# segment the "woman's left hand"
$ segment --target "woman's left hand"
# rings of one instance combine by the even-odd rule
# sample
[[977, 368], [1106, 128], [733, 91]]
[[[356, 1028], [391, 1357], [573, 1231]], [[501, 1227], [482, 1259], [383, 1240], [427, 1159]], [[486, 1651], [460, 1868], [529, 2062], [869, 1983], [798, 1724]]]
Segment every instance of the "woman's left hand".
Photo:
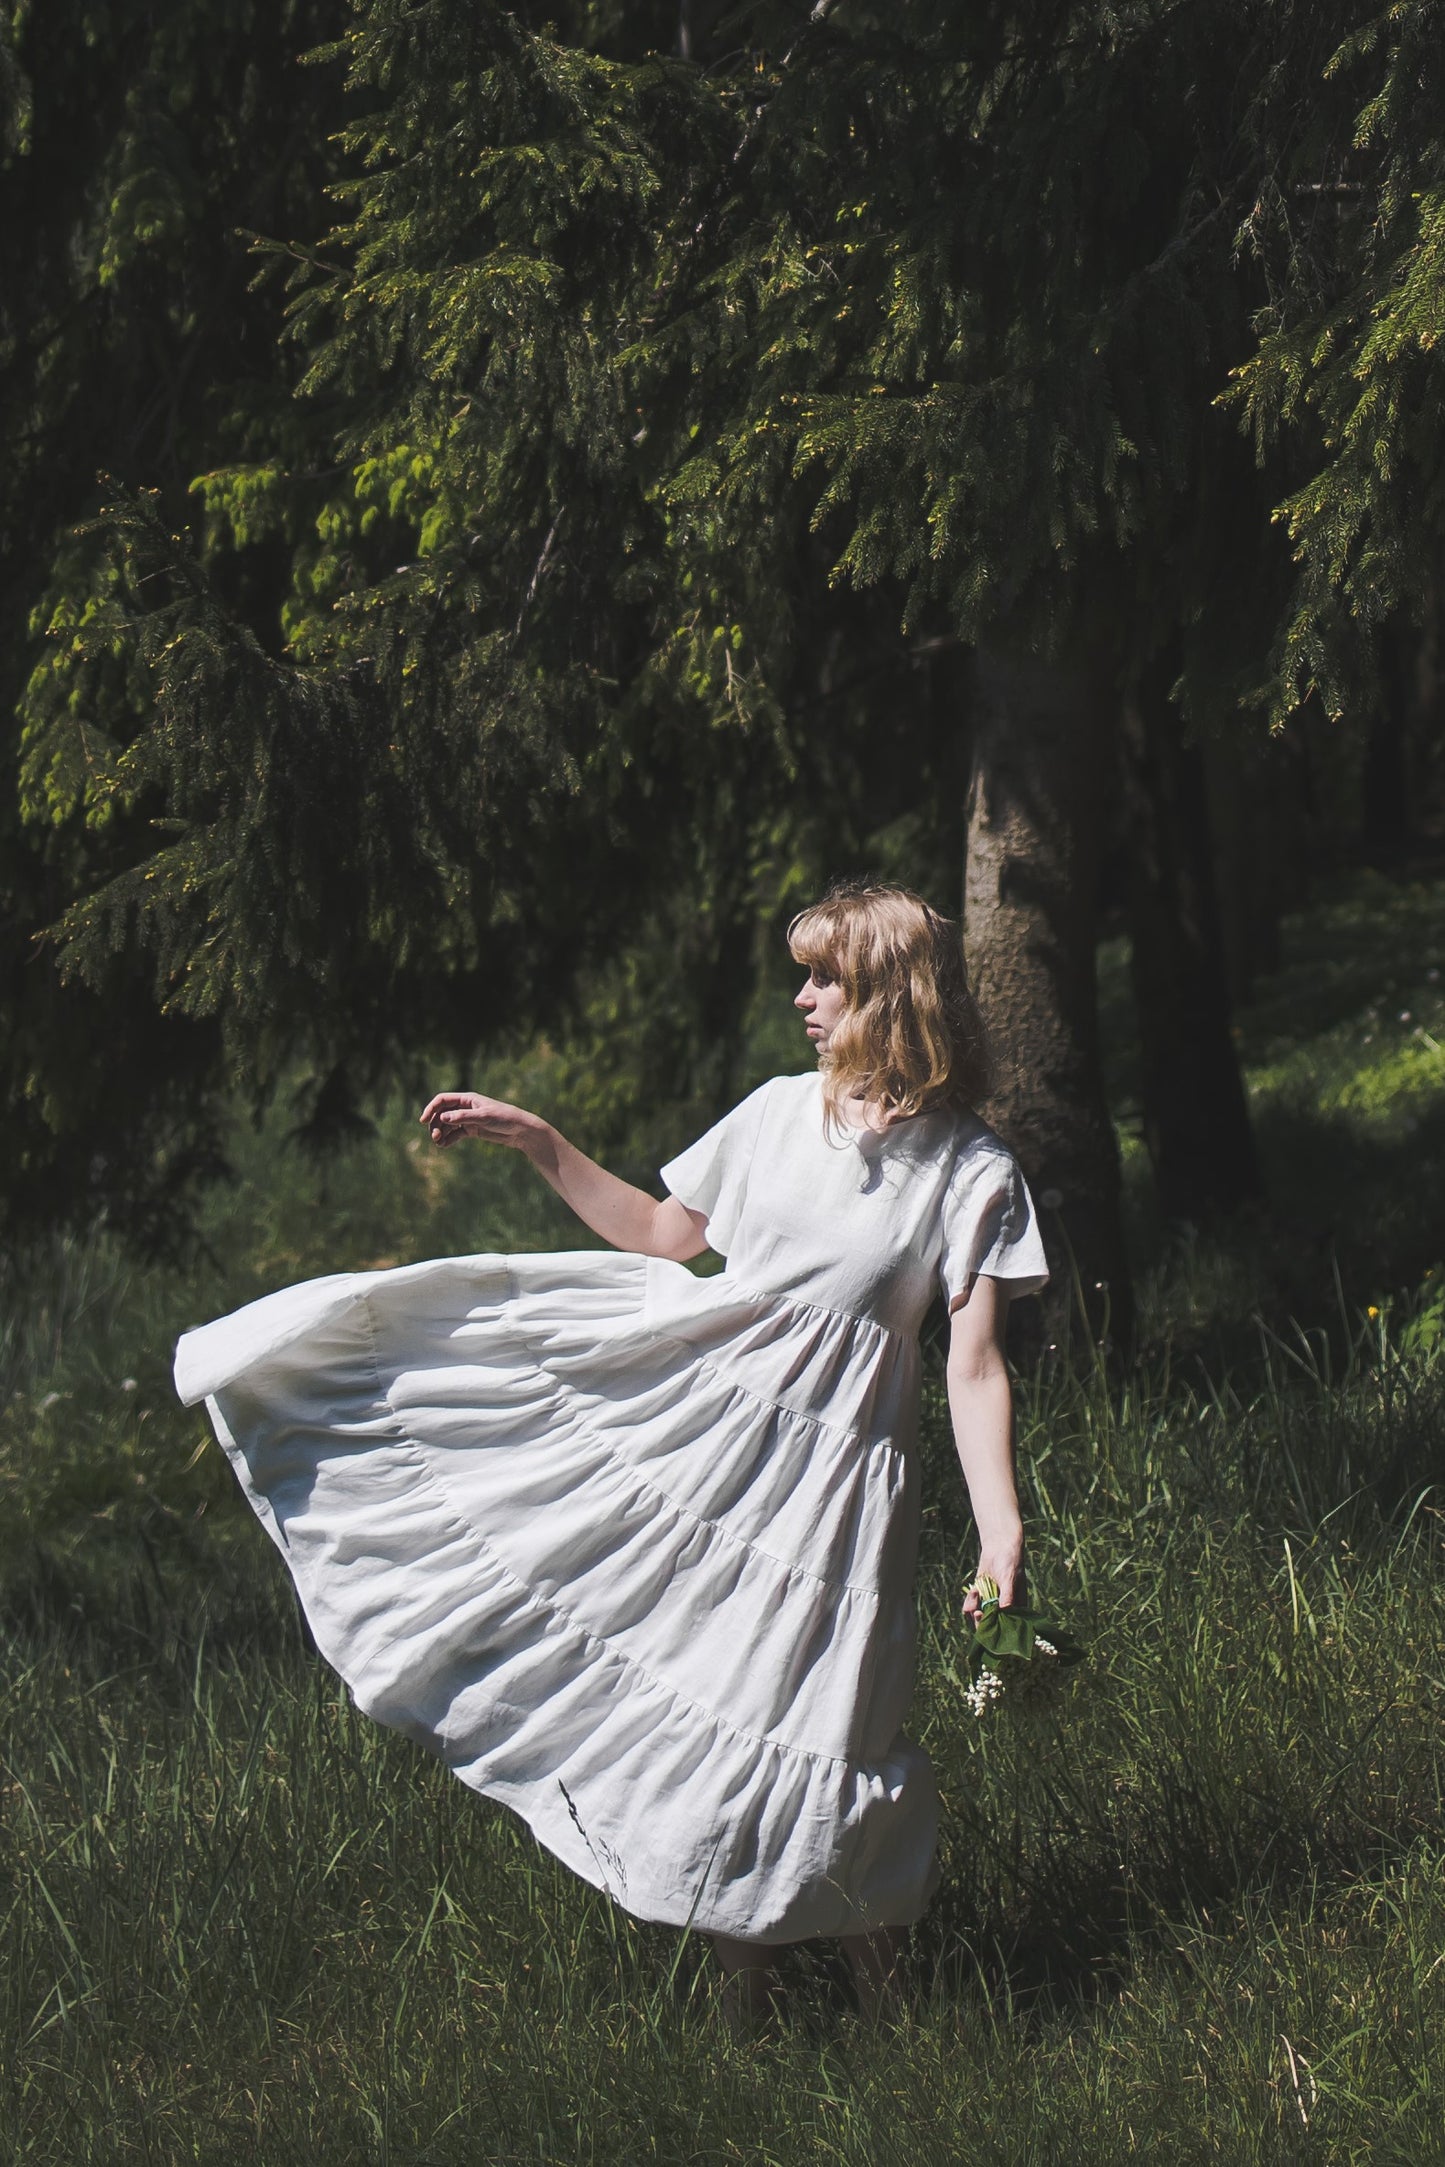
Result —
[[976, 1618], [981, 1607], [981, 1600], [975, 1583], [981, 1575], [990, 1578], [998, 1584], [1000, 1607], [1005, 1609], [1026, 1604], [1026, 1583], [1021, 1549], [1003, 1548], [992, 1550], [986, 1546], [981, 1553], [974, 1584], [964, 1599], [963, 1614], [971, 1623]]
[[[967, 1484], [980, 1546], [978, 1572], [997, 1582], [1003, 1608], [1024, 1602], [1024, 1537], [1014, 1474], [1012, 1395], [1003, 1342], [1008, 1303], [1006, 1286], [982, 1273], [952, 1307], [947, 1371], [948, 1398], [956, 1444]], [[964, 1600], [964, 1617], [975, 1621], [982, 1601], [972, 1589]]]

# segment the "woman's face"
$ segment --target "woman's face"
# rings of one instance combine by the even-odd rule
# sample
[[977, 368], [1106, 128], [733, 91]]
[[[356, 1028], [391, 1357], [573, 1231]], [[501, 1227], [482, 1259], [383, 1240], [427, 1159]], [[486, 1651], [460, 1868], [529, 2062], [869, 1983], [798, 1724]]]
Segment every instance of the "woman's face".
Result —
[[803, 1015], [807, 1034], [820, 1053], [827, 1051], [832, 1035], [844, 1013], [846, 1004], [841, 984], [819, 966], [814, 966], [795, 999], [794, 1005]]

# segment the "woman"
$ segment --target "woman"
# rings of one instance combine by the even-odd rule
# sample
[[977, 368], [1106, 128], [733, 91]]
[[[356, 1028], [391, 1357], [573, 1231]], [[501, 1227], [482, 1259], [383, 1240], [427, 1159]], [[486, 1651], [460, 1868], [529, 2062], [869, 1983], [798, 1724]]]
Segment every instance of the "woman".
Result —
[[[532, 1113], [466, 1092], [436, 1096], [420, 1117], [439, 1146], [476, 1136], [521, 1150], [584, 1222], [620, 1252], [451, 1259], [323, 1279], [267, 1297], [182, 1339], [175, 1374], [184, 1401], [206, 1399], [220, 1442], [293, 1575], [318, 1645], [367, 1712], [438, 1751], [465, 1782], [518, 1810], [549, 1849], [639, 1917], [710, 1932], [741, 2008], [766, 1999], [777, 1946], [825, 1934], [844, 1939], [865, 2010], [877, 2009], [893, 1975], [897, 1935], [923, 1910], [935, 1882], [936, 1791], [927, 1757], [902, 1734], [912, 1675], [920, 1324], [940, 1284], [952, 1314], [948, 1375], [951, 1415], [988, 1572], [1008, 1603], [1021, 1587], [1022, 1534], [1013, 1476], [1010, 1386], [1001, 1348], [1007, 1301], [1048, 1276], [1026, 1185], [1010, 1154], [970, 1109], [985, 1076], [982, 1032], [951, 925], [907, 890], [879, 884], [841, 888], [793, 922], [788, 941], [809, 976], [796, 998], [819, 1068], [764, 1084], [666, 1168], [661, 1203], [603, 1170]], [[713, 1279], [682, 1269], [709, 1246], [727, 1259]]]

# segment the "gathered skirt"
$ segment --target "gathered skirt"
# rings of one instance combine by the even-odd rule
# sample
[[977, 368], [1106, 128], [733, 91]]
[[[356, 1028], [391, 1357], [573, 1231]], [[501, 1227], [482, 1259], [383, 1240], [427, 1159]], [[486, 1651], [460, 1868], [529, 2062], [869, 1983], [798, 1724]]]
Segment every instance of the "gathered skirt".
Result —
[[206, 1401], [219, 1440], [292, 1575], [317, 1645], [365, 1712], [438, 1753], [462, 1781], [519, 1813], [551, 1852], [638, 1917], [771, 1944], [912, 1922], [933, 1891], [938, 1803], [928, 1758], [901, 1730], [913, 1683], [917, 1342], [873, 1322], [635, 1255], [589, 1251], [538, 1256], [471, 1256], [320, 1279], [267, 1297], [182, 1339], [175, 1372], [185, 1402]]

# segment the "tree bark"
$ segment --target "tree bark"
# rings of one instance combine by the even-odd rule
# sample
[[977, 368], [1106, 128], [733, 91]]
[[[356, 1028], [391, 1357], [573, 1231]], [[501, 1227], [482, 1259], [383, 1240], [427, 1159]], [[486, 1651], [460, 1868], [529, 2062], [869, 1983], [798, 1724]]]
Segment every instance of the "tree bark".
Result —
[[1280, 735], [1261, 742], [1252, 726], [1207, 739], [1201, 749], [1205, 779], [1208, 820], [1213, 840], [1214, 879], [1229, 995], [1236, 1008], [1252, 998], [1257, 978], [1278, 971], [1282, 962], [1281, 929], [1284, 914], [1302, 907], [1308, 899], [1320, 819], [1307, 741], [1298, 718]]
[[1204, 1225], [1261, 1196], [1262, 1187], [1249, 1113], [1231, 1030], [1231, 1005], [1214, 879], [1203, 756], [1184, 742], [1180, 718], [1160, 686], [1145, 683], [1122, 702], [1120, 731], [1128, 853], [1128, 895], [1134, 993], [1139, 1026], [1144, 1133], [1164, 1218]]
[[1104, 711], [1085, 680], [992, 651], [977, 655], [974, 670], [974, 761], [970, 791], [964, 922], [969, 971], [994, 1043], [997, 1079], [984, 1115], [1019, 1157], [1040, 1212], [1053, 1278], [1042, 1308], [1046, 1342], [1062, 1346], [1085, 1325], [1089, 1339], [1128, 1348], [1134, 1321], [1121, 1221], [1119, 1161], [1099, 1060], [1095, 959], [1107, 748]]
[[1361, 777], [1361, 850], [1368, 866], [1391, 871], [1407, 858], [1415, 841], [1409, 753], [1410, 726], [1416, 704], [1420, 637], [1411, 626], [1390, 623], [1378, 635], [1378, 696], [1367, 726]]

